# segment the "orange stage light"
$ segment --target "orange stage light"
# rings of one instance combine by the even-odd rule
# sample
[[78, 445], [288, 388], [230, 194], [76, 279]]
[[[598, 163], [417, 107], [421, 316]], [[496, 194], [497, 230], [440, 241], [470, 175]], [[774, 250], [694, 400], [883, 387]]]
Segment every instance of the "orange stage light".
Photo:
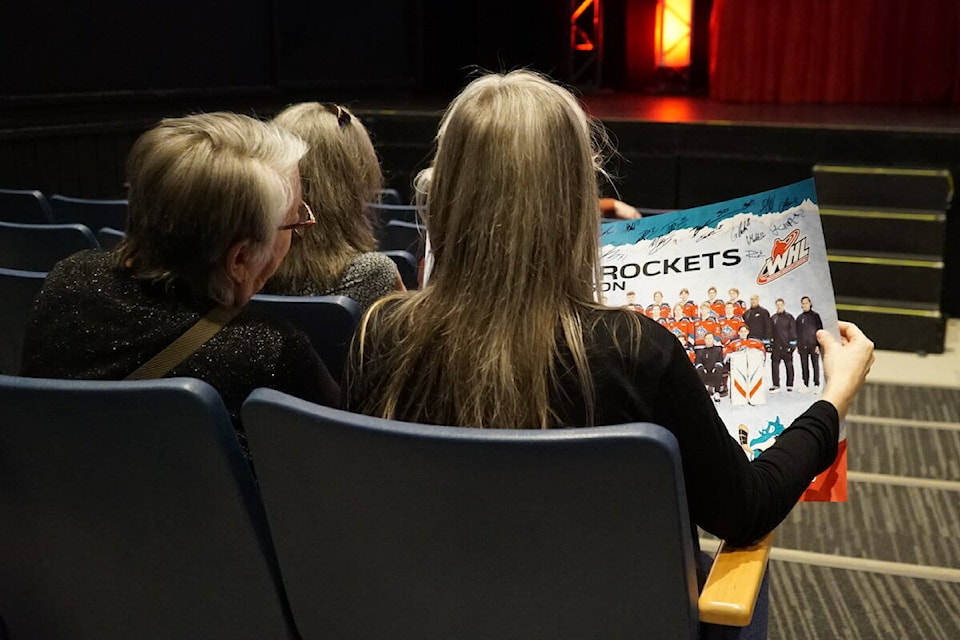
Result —
[[690, 66], [692, 11], [692, 0], [659, 0], [657, 6], [655, 40], [655, 49], [658, 67], [680, 68]]

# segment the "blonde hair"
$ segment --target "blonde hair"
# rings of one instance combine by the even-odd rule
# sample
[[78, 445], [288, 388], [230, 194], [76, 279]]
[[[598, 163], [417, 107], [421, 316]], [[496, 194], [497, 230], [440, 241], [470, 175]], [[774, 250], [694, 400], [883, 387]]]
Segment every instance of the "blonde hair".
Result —
[[557, 390], [557, 360], [563, 350], [571, 354], [590, 423], [593, 419], [593, 381], [587, 364], [582, 311], [596, 308], [594, 285], [600, 281], [598, 262], [599, 205], [597, 183], [600, 162], [598, 130], [589, 121], [576, 99], [567, 91], [533, 72], [515, 71], [505, 75], [491, 74], [472, 81], [453, 101], [442, 119], [433, 164], [418, 180], [418, 189], [425, 197], [424, 214], [435, 262], [429, 284], [421, 291], [393, 295], [374, 304], [363, 319], [352, 350], [346, 386], [375, 381], [367, 397], [357, 398], [359, 411], [388, 418], [486, 428], [546, 428], [558, 425], [550, 406], [551, 392]]
[[356, 254], [374, 251], [377, 246], [366, 205], [374, 200], [382, 184], [382, 175], [377, 155], [366, 130], [360, 121], [345, 107], [313, 102], [290, 106], [275, 117], [273, 122], [296, 134], [309, 145], [309, 150], [299, 163], [304, 199], [312, 208], [317, 218], [317, 225], [292, 244], [289, 253], [267, 286], [267, 290], [288, 293], [299, 293], [308, 289], [321, 290], [331, 288]]
[[163, 120], [137, 140], [128, 155], [129, 208], [126, 236], [115, 252], [117, 265], [131, 269], [135, 277], [169, 285], [184, 284], [197, 301], [208, 300], [229, 306], [234, 304], [233, 286], [223, 267], [228, 249], [239, 241], [251, 241], [255, 263], [266, 263], [272, 256], [272, 244], [296, 194], [295, 170], [307, 147], [300, 139], [276, 126], [245, 116], [229, 113], [211, 113]]

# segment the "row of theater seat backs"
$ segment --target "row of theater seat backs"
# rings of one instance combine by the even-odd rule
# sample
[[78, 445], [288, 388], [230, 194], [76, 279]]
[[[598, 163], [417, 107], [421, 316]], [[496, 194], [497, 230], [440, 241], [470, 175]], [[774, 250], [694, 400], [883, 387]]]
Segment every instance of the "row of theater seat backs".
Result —
[[[402, 236], [403, 232], [391, 234], [392, 242], [383, 243], [379, 252], [390, 258], [395, 264], [406, 288], [410, 290], [418, 288], [418, 266], [416, 257], [409, 249], [417, 250], [417, 243], [412, 237]], [[97, 232], [96, 237], [100, 247], [106, 250], [111, 250], [124, 238], [124, 232], [110, 228], [102, 228]]]
[[[127, 199], [92, 199], [53, 195], [48, 199], [42, 192], [35, 190], [18, 190], [0, 189], [0, 221], [34, 224], [58, 223], [62, 224], [79, 223], [93, 229], [103, 228], [124, 229], [127, 209]], [[379, 202], [368, 204], [371, 216], [381, 228], [393, 221], [420, 224], [418, 210], [415, 205], [402, 204], [399, 192], [394, 189], [382, 189], [379, 193]], [[669, 211], [662, 209], [640, 209], [644, 215], [653, 215]]]
[[[128, 204], [126, 199], [95, 199], [71, 197], [58, 194], [48, 197], [38, 190], [0, 189], [0, 221], [33, 224], [58, 224], [80, 223], [92, 229], [107, 227], [124, 230]], [[402, 205], [399, 192], [394, 189], [382, 189], [379, 193], [380, 202], [371, 207], [382, 206], [393, 212], [387, 213], [376, 212], [378, 216], [386, 220], [395, 218], [413, 222], [412, 208]]]
[[320, 407], [265, 388], [253, 392], [242, 411], [260, 491], [243, 457], [221, 399], [208, 384], [190, 379], [125, 382], [61, 381], [0, 376], [0, 483], [0, 615], [10, 639], [245, 638], [457, 639], [696, 638], [698, 603], [691, 534], [677, 443], [668, 431], [651, 424], [548, 431], [458, 429], [393, 422]]
[[[127, 211], [127, 199], [91, 199], [54, 195], [48, 198], [39, 190], [20, 190], [0, 189], [0, 222], [42, 225], [57, 224], [64, 225], [81, 224], [91, 230], [106, 229], [113, 230], [114, 235], [124, 230]], [[416, 206], [401, 204], [400, 193], [394, 189], [382, 189], [379, 194], [379, 202], [369, 204], [371, 216], [374, 218], [381, 249], [385, 251], [404, 250], [412, 254], [416, 262], [423, 256], [423, 232], [419, 225]], [[116, 243], [115, 237], [102, 237], [102, 233], [98, 231], [98, 237], [106, 249]], [[1, 264], [9, 268], [28, 268], [21, 265]], [[411, 279], [406, 285], [408, 289], [415, 285]]]
[[[48, 271], [58, 261], [80, 250], [101, 248], [109, 250], [115, 247], [125, 235], [122, 231], [108, 227], [101, 228], [94, 234], [89, 227], [78, 223], [68, 224], [35, 224], [0, 222], [0, 267], [36, 271]], [[380, 250], [394, 261], [408, 290], [417, 288], [417, 255], [422, 255], [422, 229], [413, 223], [392, 222], [387, 225]]]
[[125, 225], [127, 206], [127, 199], [99, 199], [77, 198], [57, 194], [47, 197], [41, 192], [36, 190], [20, 190], [0, 189], [0, 221], [33, 224], [63, 224], [80, 223], [92, 229], [107, 227], [123, 229]]

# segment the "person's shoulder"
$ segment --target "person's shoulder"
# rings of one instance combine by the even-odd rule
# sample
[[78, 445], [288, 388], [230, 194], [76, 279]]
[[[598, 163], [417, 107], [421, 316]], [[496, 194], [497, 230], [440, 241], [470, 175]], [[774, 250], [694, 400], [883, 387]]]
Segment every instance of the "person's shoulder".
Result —
[[265, 371], [274, 371], [280, 368], [295, 368], [306, 363], [312, 363], [318, 356], [308, 333], [288, 321], [245, 309], [239, 314], [224, 328], [221, 347], [231, 350], [231, 357], [246, 361], [248, 367]]
[[56, 276], [69, 274], [107, 272], [115, 267], [114, 260], [112, 254], [96, 249], [87, 249], [75, 253], [60, 260], [50, 269], [50, 274]]
[[91, 249], [75, 253], [57, 262], [50, 270], [45, 279], [43, 289], [47, 294], [52, 291], [61, 292], [91, 292], [95, 290], [91, 285], [95, 283], [100, 287], [113, 288], [121, 276], [121, 270], [115, 265], [111, 254], [98, 250]]
[[346, 270], [363, 274], [374, 272], [388, 271], [392, 273], [395, 269], [395, 265], [392, 259], [388, 256], [379, 252], [368, 252], [359, 254], [352, 259]]
[[304, 332], [285, 319], [276, 318], [266, 314], [248, 309], [243, 309], [227, 327], [233, 334], [242, 334], [250, 343], [253, 348], [262, 349], [268, 347], [280, 348], [287, 341], [301, 342], [309, 340]]
[[355, 298], [364, 309], [381, 297], [395, 289], [398, 268], [390, 257], [378, 252], [361, 253], [354, 257], [344, 270], [338, 281], [338, 287], [344, 294]]

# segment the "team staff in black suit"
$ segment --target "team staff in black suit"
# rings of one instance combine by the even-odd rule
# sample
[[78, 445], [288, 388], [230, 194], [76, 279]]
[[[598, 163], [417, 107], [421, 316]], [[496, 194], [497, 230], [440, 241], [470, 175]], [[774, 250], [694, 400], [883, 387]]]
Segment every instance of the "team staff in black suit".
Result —
[[780, 390], [780, 361], [784, 364], [786, 371], [786, 385], [788, 393], [793, 391], [794, 381], [794, 375], [793, 353], [797, 343], [796, 321], [792, 315], [785, 310], [785, 302], [781, 297], [775, 301], [776, 311], [771, 317], [772, 333], [772, 356], [771, 361], [773, 386], [769, 389], [774, 394]]
[[801, 301], [802, 312], [796, 319], [797, 347], [800, 359], [802, 378], [805, 391], [810, 389], [810, 371], [812, 367], [812, 380], [814, 388], [819, 388], [820, 380], [819, 360], [820, 356], [816, 336], [816, 332], [824, 327], [819, 314], [812, 309], [812, 300], [807, 296], [802, 296]]

